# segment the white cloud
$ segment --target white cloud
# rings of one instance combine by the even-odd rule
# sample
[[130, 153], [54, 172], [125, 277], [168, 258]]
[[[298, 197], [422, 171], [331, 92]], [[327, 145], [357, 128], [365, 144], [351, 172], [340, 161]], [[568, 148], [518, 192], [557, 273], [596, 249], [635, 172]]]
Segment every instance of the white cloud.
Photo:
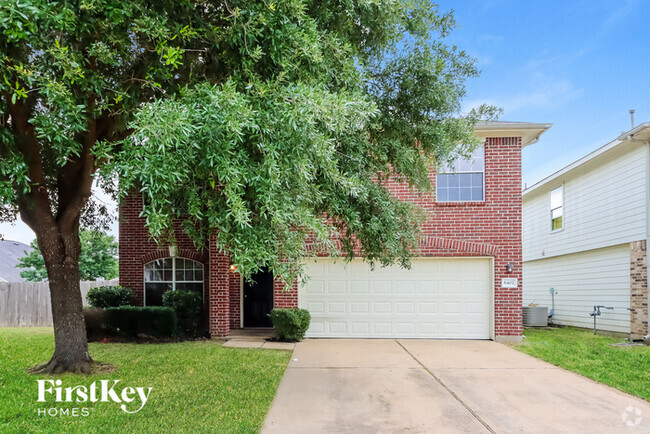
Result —
[[475, 99], [466, 101], [463, 105], [463, 111], [467, 112], [472, 108], [484, 103], [498, 106], [504, 110], [504, 115], [510, 116], [523, 109], [539, 109], [546, 110], [555, 109], [565, 105], [577, 99], [583, 94], [583, 90], [575, 87], [569, 80], [563, 80], [538, 79], [527, 85], [527, 89], [516, 93], [513, 95], [503, 95], [490, 97], [480, 100]]
[[615, 8], [609, 13], [606, 21], [604, 22], [602, 31], [605, 33], [616, 28], [619, 24], [623, 24], [628, 17], [639, 10], [640, 1], [636, 0], [624, 0], [626, 1], [614, 2]]
[[519, 93], [510, 98], [505, 99], [502, 105], [505, 112], [513, 112], [525, 108], [530, 108], [553, 109], [564, 105], [578, 98], [582, 93], [582, 89], [576, 89], [570, 81], [566, 80], [559, 80], [546, 83], [539, 86], [532, 86], [533, 88], [527, 91]]

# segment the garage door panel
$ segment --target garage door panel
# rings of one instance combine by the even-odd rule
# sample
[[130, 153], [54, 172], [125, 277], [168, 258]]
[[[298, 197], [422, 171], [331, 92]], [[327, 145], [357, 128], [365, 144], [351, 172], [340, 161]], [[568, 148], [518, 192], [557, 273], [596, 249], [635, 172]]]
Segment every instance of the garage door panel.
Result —
[[465, 304], [466, 312], [466, 313], [471, 314], [482, 314], [486, 312], [485, 307], [486, 307], [483, 303], [469, 302]]
[[370, 292], [369, 289], [369, 281], [361, 281], [353, 280], [351, 281], [350, 282], [350, 293], [353, 294], [367, 294]]
[[380, 280], [376, 280], [371, 282], [373, 290], [373, 294], [377, 295], [384, 294], [390, 294], [392, 290], [392, 282], [388, 281]]
[[352, 322], [351, 332], [356, 335], [360, 334], [365, 335], [369, 334], [370, 330], [370, 324], [366, 322]]
[[462, 282], [459, 280], [445, 280], [441, 282], [441, 289], [440, 293], [443, 295], [460, 295], [462, 288]]
[[438, 327], [438, 325], [434, 323], [422, 323], [424, 324], [420, 324], [420, 330], [421, 334], [426, 335], [435, 335], [439, 334]]
[[327, 304], [327, 311], [328, 313], [337, 314], [345, 314], [347, 310], [346, 303], [347, 302], [330, 302], [328, 303]]
[[306, 305], [307, 310], [309, 310], [312, 315], [313, 316], [319, 313], [321, 313], [325, 312], [324, 307], [324, 303], [320, 302], [308, 302]]
[[457, 314], [461, 312], [462, 306], [461, 308], [461, 303], [457, 302], [446, 302], [442, 304], [443, 309], [442, 310], [443, 314]]
[[377, 302], [373, 303], [373, 313], [380, 314], [388, 314], [392, 312], [392, 303], [388, 302]]
[[326, 329], [328, 329], [331, 334], [334, 334], [345, 335], [347, 331], [346, 323], [343, 321], [337, 321], [331, 320], [326, 322]]
[[394, 287], [394, 295], [399, 296], [411, 296], [415, 294], [415, 282], [413, 281], [396, 280]]
[[465, 294], [471, 294], [480, 295], [485, 293], [488, 289], [485, 281], [470, 280], [472, 281], [464, 281], [465, 289]]
[[310, 332], [318, 335], [324, 333], [325, 328], [324, 327], [324, 322], [322, 321], [312, 319], [310, 323]]
[[360, 314], [358, 313], [365, 314], [370, 313], [369, 302], [351, 302], [350, 305], [350, 312]]
[[490, 283], [491, 267], [488, 259], [415, 259], [411, 271], [395, 267], [370, 269], [368, 265], [360, 260], [346, 264], [323, 258], [318, 263], [306, 265], [310, 280], [299, 290], [299, 305], [311, 311], [313, 320], [306, 336], [318, 337], [437, 338], [460, 338], [489, 339]]
[[422, 314], [434, 314], [438, 312], [438, 304], [433, 302], [423, 302], [419, 303], [419, 313]]
[[443, 328], [444, 334], [449, 335], [459, 335], [463, 331], [462, 324], [459, 322], [445, 321], [443, 324]]
[[419, 295], [429, 296], [434, 295], [438, 293], [437, 282], [429, 280], [422, 280], [424, 281], [420, 281], [419, 288], [419, 292], [418, 290]]
[[338, 280], [330, 280], [326, 282], [326, 292], [329, 294], [334, 294], [338, 295], [347, 293], [347, 282]]

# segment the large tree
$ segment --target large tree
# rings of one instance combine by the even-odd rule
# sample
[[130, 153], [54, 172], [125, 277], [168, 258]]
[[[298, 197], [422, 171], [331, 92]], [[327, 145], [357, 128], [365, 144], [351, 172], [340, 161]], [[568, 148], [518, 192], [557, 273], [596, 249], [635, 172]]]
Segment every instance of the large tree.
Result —
[[[89, 230], [81, 230], [80, 237], [81, 249], [79, 259], [79, 276], [82, 281], [94, 281], [100, 279], [110, 280], [118, 277], [118, 263], [117, 259], [118, 245], [112, 236], [99, 231]], [[44, 259], [36, 240], [31, 243], [31, 251], [18, 260], [17, 268], [24, 269], [19, 274], [28, 281], [45, 281], [48, 277]]]
[[210, 239], [229, 254], [245, 275], [266, 264], [287, 281], [300, 274], [306, 239], [312, 239], [323, 249], [336, 250], [330, 239], [333, 234], [342, 240], [343, 253], [350, 257], [356, 249], [370, 261], [408, 263], [408, 256], [417, 245], [417, 213], [413, 206], [394, 200], [384, 186], [396, 180], [424, 192], [429, 188], [428, 165], [450, 159], [475, 145], [472, 128], [478, 117], [490, 113], [489, 109], [459, 114], [465, 79], [477, 74], [473, 59], [443, 41], [455, 24], [451, 13], [441, 13], [431, 2], [414, 0], [290, 0], [284, 1], [194, 0], [5, 0], [0, 7], [0, 188], [3, 219], [20, 218], [34, 230], [48, 270], [55, 332], [55, 352], [43, 372], [89, 371], [93, 359], [88, 354], [79, 287], [80, 223], [93, 224], [105, 212], [90, 199], [95, 178], [116, 194], [115, 178], [120, 175], [120, 193], [140, 190], [148, 199], [143, 213], [154, 237], [173, 242], [172, 219], [181, 217], [185, 231], [202, 247]]

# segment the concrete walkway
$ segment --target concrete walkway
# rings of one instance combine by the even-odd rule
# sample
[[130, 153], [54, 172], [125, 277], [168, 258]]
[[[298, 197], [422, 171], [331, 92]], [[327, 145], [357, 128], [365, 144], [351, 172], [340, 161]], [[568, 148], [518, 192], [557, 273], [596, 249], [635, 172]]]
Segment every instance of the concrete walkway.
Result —
[[[491, 432], [503, 433], [520, 432], [559, 432], [650, 433], [650, 403], [644, 401], [521, 353], [504, 345], [488, 341], [409, 340], [347, 340], [311, 339], [297, 344], [263, 428], [263, 432], [301, 433], [306, 432]], [[633, 426], [627, 427], [623, 417]]]
[[264, 349], [287, 350], [294, 350], [296, 343], [283, 342], [269, 341], [264, 338], [248, 337], [235, 337], [227, 340], [222, 346], [226, 348], [247, 348]]

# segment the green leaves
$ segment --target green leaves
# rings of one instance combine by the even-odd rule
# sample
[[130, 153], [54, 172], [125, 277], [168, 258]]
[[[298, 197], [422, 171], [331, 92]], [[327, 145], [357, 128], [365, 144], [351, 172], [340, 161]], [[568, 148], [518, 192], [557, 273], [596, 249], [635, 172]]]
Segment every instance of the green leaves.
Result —
[[[78, 194], [76, 178], [90, 164], [85, 183], [93, 176], [112, 191], [139, 192], [147, 198], [143, 212], [152, 234], [162, 242], [173, 241], [172, 223], [179, 218], [185, 231], [202, 247], [215, 232], [219, 248], [229, 252], [245, 276], [267, 264], [289, 282], [300, 269], [300, 260], [309, 253], [306, 243], [333, 254], [362, 255], [372, 261], [406, 263], [417, 242], [418, 213], [415, 206], [397, 201], [386, 189], [388, 182], [402, 182], [423, 193], [429, 189], [429, 166], [450, 159], [462, 142], [461, 154], [477, 144], [471, 128], [478, 118], [494, 114], [489, 106], [463, 116], [458, 113], [466, 79], [478, 74], [474, 60], [443, 41], [455, 25], [452, 13], [441, 13], [436, 5], [424, 0], [382, 0], [201, 1], [84, 0], [80, 2], [35, 0], [8, 0], [0, 6], [0, 159], [2, 204], [11, 207], [22, 201], [24, 211], [33, 209], [36, 187], [47, 193], [54, 222]], [[100, 220], [103, 215], [86, 205], [90, 219]], [[29, 179], [28, 173], [40, 175], [38, 181]], [[332, 239], [341, 239], [342, 252]]]
[[[220, 86], [201, 86], [173, 100], [162, 101], [144, 108], [138, 115], [134, 125], [136, 146], [125, 146], [116, 168], [120, 174], [123, 191], [138, 185], [144, 185], [143, 194], [150, 199], [143, 212], [154, 235], [163, 239], [174, 218], [183, 217], [204, 228], [204, 242], [211, 230], [218, 230], [218, 243], [222, 249], [230, 251], [242, 269], [252, 272], [269, 261], [278, 267], [277, 271], [290, 281], [292, 271], [303, 252], [302, 245], [307, 234], [317, 234], [320, 242], [330, 245], [331, 231], [324, 221], [323, 211], [316, 208], [325, 201], [317, 183], [319, 177], [357, 194], [360, 187], [342, 173], [337, 165], [337, 138], [345, 136], [365, 140], [364, 125], [376, 112], [372, 104], [361, 95], [345, 92], [336, 94], [304, 85], [283, 86], [279, 84], [254, 83], [244, 92], [237, 91], [233, 82]], [[181, 216], [175, 211], [180, 205], [191, 213]], [[175, 159], [169, 155], [183, 155]]]
[[[81, 257], [79, 258], [80, 272], [80, 278], [84, 281], [93, 281], [101, 278], [106, 280], [110, 280], [116, 278], [118, 274], [118, 267], [117, 254], [118, 246], [113, 237], [97, 231], [82, 230], [80, 233], [81, 249]], [[45, 281], [48, 277], [43, 256], [36, 240], [30, 244], [31, 249], [30, 253], [24, 257], [20, 258], [17, 267], [24, 269], [20, 273], [22, 277], [30, 281]]]

